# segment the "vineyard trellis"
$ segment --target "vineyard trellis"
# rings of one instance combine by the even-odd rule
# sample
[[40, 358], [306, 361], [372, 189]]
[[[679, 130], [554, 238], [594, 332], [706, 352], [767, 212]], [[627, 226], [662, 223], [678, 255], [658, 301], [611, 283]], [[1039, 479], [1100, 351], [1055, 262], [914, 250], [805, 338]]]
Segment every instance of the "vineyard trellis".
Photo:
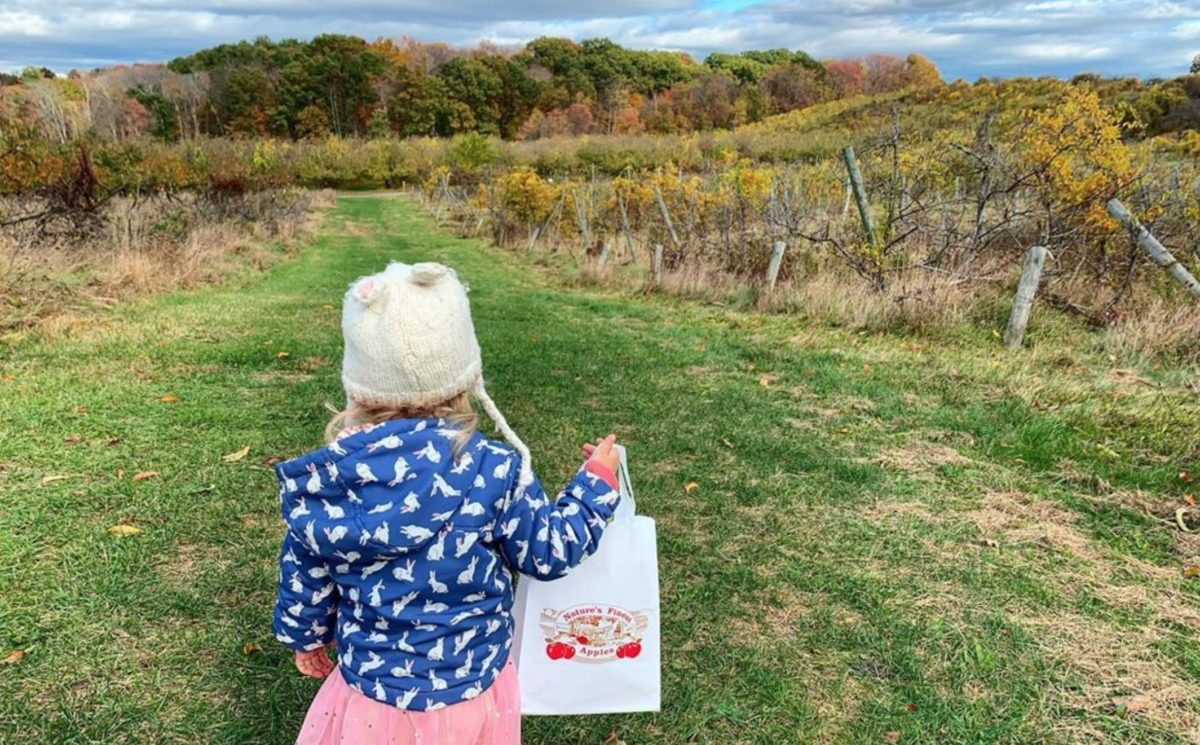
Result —
[[[453, 188], [443, 174], [423, 191], [435, 210], [475, 214], [476, 233], [488, 228], [496, 242], [507, 246], [515, 229], [528, 230], [528, 250], [540, 243], [553, 252], [580, 250], [592, 262], [617, 250], [624, 263], [638, 265], [640, 247], [660, 247], [665, 272], [700, 266], [760, 283], [825, 270], [850, 270], [877, 292], [913, 273], [937, 274], [943, 287], [1008, 283], [1031, 246], [1046, 246], [1057, 259], [1044, 268], [1045, 300], [1101, 326], [1121, 316], [1121, 306], [1135, 296], [1163, 292], [1147, 257], [1107, 213], [1106, 202], [1119, 195], [1129, 201], [1135, 214], [1163, 239], [1181, 244], [1184, 263], [1200, 258], [1195, 217], [1200, 211], [1200, 195], [1177, 186], [1200, 178], [1195, 163], [1158, 156], [1134, 158], [1112, 114], [1103, 109], [1095, 95], [1082, 90], [1069, 94], [1060, 106], [1002, 117], [986, 112], [970, 138], [955, 139], [952, 133], [928, 142], [911, 142], [903, 130], [903, 110], [894, 107], [892, 127], [873, 141], [848, 144], [838, 158], [818, 158], [782, 163], [759, 163], [741, 157], [691, 171], [668, 166], [647, 170], [628, 168], [618, 176], [545, 177], [527, 166], [478, 175]], [[790, 247], [784, 254], [775, 251], [780, 241]]]

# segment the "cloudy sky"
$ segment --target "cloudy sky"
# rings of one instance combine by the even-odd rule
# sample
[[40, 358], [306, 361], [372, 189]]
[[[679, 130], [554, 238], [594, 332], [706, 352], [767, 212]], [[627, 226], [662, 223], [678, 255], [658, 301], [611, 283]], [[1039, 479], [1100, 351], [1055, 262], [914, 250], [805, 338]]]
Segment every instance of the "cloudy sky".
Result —
[[307, 38], [323, 32], [351, 33], [365, 37], [404, 36], [469, 45], [482, 39], [514, 45], [538, 36], [607, 37], [630, 47], [676, 49], [701, 57], [709, 52], [779, 47], [800, 48], [820, 58], [882, 52], [921, 51], [936, 61], [947, 78], [1044, 74], [1067, 76], [1083, 71], [1147, 77], [1185, 73], [1192, 56], [1200, 51], [1200, 0], [809, 0], [805, 2], [756, 2], [752, 0], [504, 0], [159, 0], [61, 0], [0, 0], [0, 70], [35, 64], [61, 71], [123, 62], [164, 60], [218, 43], [259, 36]]

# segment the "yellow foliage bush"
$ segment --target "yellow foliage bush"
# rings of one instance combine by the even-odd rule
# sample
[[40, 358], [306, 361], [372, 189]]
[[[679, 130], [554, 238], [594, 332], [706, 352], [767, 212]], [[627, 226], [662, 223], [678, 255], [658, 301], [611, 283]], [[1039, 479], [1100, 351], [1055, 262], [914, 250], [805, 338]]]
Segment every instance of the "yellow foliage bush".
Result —
[[1122, 141], [1117, 115], [1105, 109], [1095, 91], [1087, 88], [1074, 87], [1069, 89], [1059, 105], [1037, 110], [1026, 110], [1015, 115], [1022, 124], [1015, 127], [1015, 150], [1022, 168], [1027, 170], [1036, 184], [1043, 203], [1048, 209], [1057, 209], [1091, 236], [1113, 231], [1116, 225], [1105, 209], [1105, 202], [1133, 180], [1134, 170], [1130, 151]]

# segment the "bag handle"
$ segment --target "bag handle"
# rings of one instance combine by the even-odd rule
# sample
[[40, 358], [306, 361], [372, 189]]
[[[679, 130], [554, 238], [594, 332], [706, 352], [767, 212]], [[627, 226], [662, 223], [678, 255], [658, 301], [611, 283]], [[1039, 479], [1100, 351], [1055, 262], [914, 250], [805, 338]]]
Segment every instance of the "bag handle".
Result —
[[[629, 473], [627, 458], [627, 451], [623, 445], [613, 445], [618, 452], [620, 457], [617, 475], [620, 489], [623, 493], [621, 505], [617, 508], [618, 516], [627, 515], [629, 520], [636, 515], [636, 503]], [[623, 509], [627, 500], [628, 510]]]

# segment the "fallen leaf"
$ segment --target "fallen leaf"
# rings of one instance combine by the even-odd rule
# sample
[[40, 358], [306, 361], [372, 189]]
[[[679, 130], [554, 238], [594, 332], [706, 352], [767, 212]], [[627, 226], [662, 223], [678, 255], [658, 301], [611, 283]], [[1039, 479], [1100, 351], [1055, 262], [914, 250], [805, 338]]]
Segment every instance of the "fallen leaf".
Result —
[[603, 743], [602, 745], [626, 745], [625, 741], [621, 740], [618, 736], [615, 730], [610, 732], [610, 734]]
[[1146, 710], [1152, 707], [1153, 701], [1149, 696], [1141, 695], [1126, 697], [1117, 697], [1112, 700], [1117, 709], [1117, 713], [1122, 716], [1128, 714]]
[[1189, 494], [1185, 494], [1182, 498], [1183, 501], [1190, 506], [1196, 506], [1197, 500], [1193, 495]]
[[278, 360], [284, 360], [291, 356], [289, 352], [283, 351], [279, 351], [276, 356]]
[[887, 742], [894, 743], [899, 742], [900, 738], [900, 733], [894, 730], [890, 730], [884, 733], [884, 738]]
[[1179, 478], [1183, 483], [1190, 484], [1194, 482], [1194, 478], [1189, 472], [1185, 471], [1180, 471]]
[[847, 427], [841, 427], [837, 429], [836, 428], [835, 433], [838, 434], [845, 435], [850, 433], [852, 431]]
[[41, 479], [40, 485], [44, 486], [53, 483], [69, 479], [70, 475], [47, 475]]
[[108, 446], [115, 446], [121, 442], [121, 438], [117, 437], [113, 437], [108, 440], [107, 443]]
[[180, 401], [179, 397], [172, 394], [168, 394], [161, 397], [159, 402], [166, 403], [176, 403]]
[[90, 414], [90, 408], [86, 406], [80, 405], [76, 405], [73, 410], [76, 414], [86, 415]]
[[779, 380], [781, 376], [779, 374], [771, 373], [760, 375], [759, 384], [766, 389]]
[[124, 478], [125, 474], [125, 469], [121, 468], [120, 468], [116, 471], [116, 475], [118, 479], [120, 479]]
[[131, 480], [134, 482], [139, 482], [145, 480], [154, 478], [158, 476], [158, 472], [152, 471], [140, 471], [133, 476]]
[[1109, 378], [1114, 382], [1120, 384], [1129, 385], [1140, 384], [1153, 385], [1153, 382], [1139, 376], [1136, 370], [1128, 369], [1114, 369], [1109, 371]]
[[1185, 522], [1183, 517], [1190, 512], [1190, 508], [1186, 507], [1181, 507], [1176, 509], [1175, 514], [1175, 521], [1178, 527], [1184, 532], [1191, 532], [1191, 530]]
[[112, 535], [120, 537], [127, 537], [141, 534], [143, 531], [135, 526], [124, 524], [118, 524], [109, 528], [107, 532]]
[[243, 652], [245, 655], [249, 655], [257, 651], [261, 648], [257, 644], [249, 642], [243, 645]]
[[699, 484], [695, 482], [688, 482], [684, 487], [685, 494], [690, 494], [694, 491], [699, 488]]
[[908, 703], [905, 707], [907, 711], [911, 712], [915, 712], [917, 709], [917, 705], [912, 703]]
[[250, 446], [248, 445], [241, 449], [232, 453], [227, 454], [222, 457], [222, 461], [229, 463], [237, 462], [245, 458], [250, 451]]
[[0, 378], [4, 382], [11, 382], [16, 380], [15, 376], [5, 373]]
[[14, 650], [1, 659], [0, 660], [0, 665], [12, 665], [21, 661], [26, 654], [24, 650]]
[[1192, 565], [1184, 568], [1183, 573], [1183, 577], [1191, 579], [1192, 578], [1200, 577], [1200, 566]]
[[272, 456], [263, 460], [262, 464], [267, 467], [272, 467], [281, 461], [281, 458], [278, 456]]
[[82, 440], [81, 436], [77, 435], [71, 435], [64, 438], [64, 442], [67, 444], [77, 444]]
[[868, 373], [872, 372], [873, 368], [872, 367], [869, 363], [864, 363], [862, 366], [863, 371], [867, 373]]
[[981, 545], [989, 548], [998, 549], [1000, 548], [1000, 544], [997, 540], [990, 538], [986, 538], [979, 541]]

